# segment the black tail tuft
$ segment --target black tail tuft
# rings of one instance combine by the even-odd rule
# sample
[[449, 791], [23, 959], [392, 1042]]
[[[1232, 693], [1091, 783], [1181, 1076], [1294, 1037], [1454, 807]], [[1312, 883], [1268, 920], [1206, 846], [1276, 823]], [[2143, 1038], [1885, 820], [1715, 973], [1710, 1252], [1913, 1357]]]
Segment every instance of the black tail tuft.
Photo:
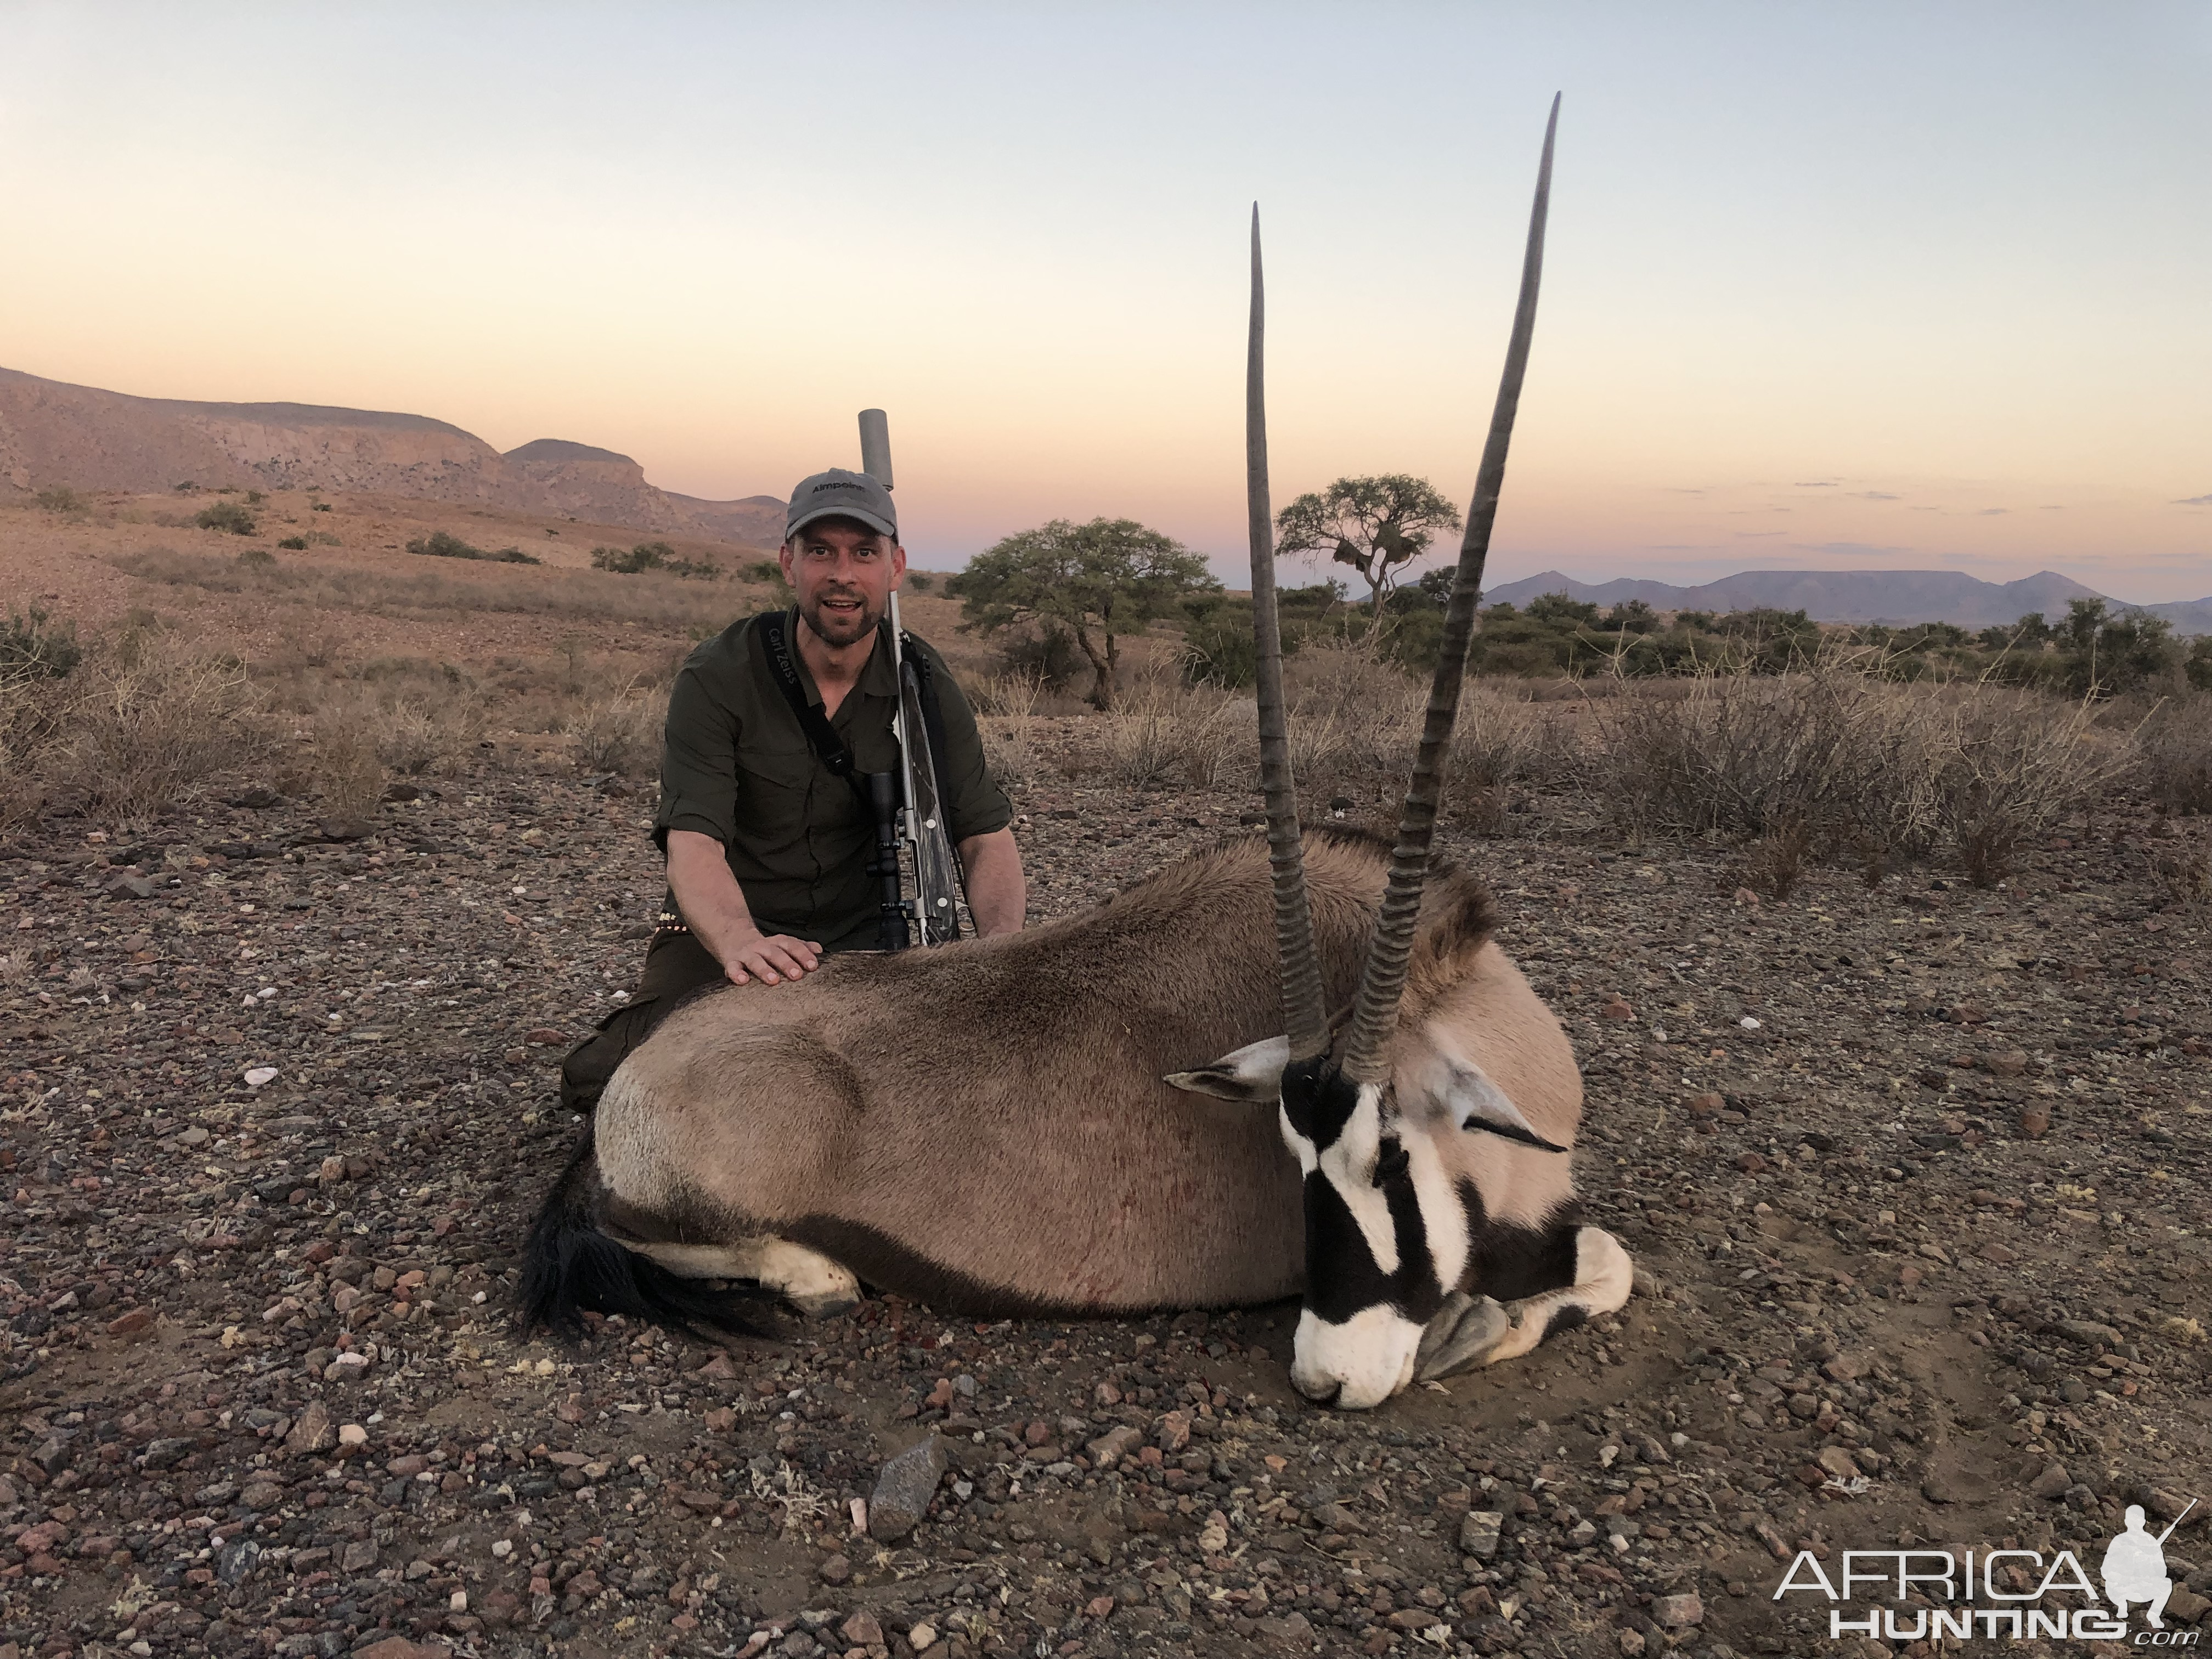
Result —
[[707, 1281], [683, 1278], [606, 1235], [597, 1225], [592, 1200], [594, 1145], [588, 1126], [580, 1146], [535, 1219], [525, 1245], [519, 1295], [520, 1324], [526, 1334], [541, 1328], [569, 1336], [580, 1333], [582, 1310], [624, 1315], [674, 1328], [698, 1328], [733, 1335], [769, 1335], [757, 1316], [775, 1299], [767, 1292], [748, 1288], [715, 1289]]

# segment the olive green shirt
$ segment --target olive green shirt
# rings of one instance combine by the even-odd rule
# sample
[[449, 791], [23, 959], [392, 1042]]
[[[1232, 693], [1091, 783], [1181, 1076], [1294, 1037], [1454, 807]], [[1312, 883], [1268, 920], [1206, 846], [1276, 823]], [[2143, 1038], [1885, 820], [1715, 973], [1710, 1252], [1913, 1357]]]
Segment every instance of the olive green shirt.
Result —
[[[750, 617], [698, 646], [685, 661], [672, 689], [666, 723], [656, 836], [665, 849], [669, 830], [693, 830], [720, 841], [757, 927], [817, 942], [829, 950], [873, 948], [878, 938], [880, 891], [866, 866], [872, 860], [876, 825], [849, 783], [830, 771], [813, 753]], [[930, 667], [941, 709], [945, 752], [939, 761], [950, 799], [944, 803], [952, 843], [1005, 828], [1012, 818], [1012, 805], [988, 774], [974, 714], [941, 657], [923, 641], [913, 641]], [[860, 773], [890, 771], [899, 764], [892, 726], [898, 690], [884, 632], [879, 629], [875, 651], [830, 720]], [[795, 607], [786, 612], [785, 628], [804, 693], [818, 708], [823, 699], [796, 646], [802, 623]]]

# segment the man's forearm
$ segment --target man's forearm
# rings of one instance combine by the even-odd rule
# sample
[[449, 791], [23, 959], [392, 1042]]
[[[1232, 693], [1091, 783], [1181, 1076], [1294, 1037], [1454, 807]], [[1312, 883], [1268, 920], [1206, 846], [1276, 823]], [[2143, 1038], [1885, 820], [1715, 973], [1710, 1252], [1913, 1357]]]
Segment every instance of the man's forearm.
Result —
[[1018, 932], [1024, 924], [1026, 897], [1025, 879], [1018, 845], [1010, 829], [969, 838], [959, 846], [967, 898], [980, 935], [986, 937]]
[[783, 935], [764, 935], [752, 917], [719, 841], [698, 832], [671, 830], [667, 848], [670, 884], [684, 920], [702, 945], [721, 963], [732, 982], [775, 985], [799, 979], [820, 965], [820, 944]]
[[738, 943], [759, 933], [739, 885], [730, 869], [721, 842], [700, 832], [672, 830], [667, 837], [667, 875], [684, 921], [708, 951], [726, 966]]

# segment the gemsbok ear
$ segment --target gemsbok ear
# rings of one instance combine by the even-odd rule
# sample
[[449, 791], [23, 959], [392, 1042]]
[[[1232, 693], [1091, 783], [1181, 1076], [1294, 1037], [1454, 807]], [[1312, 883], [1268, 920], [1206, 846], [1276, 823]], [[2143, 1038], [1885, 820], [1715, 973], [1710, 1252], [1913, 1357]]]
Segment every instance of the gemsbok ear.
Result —
[[1176, 1089], [1237, 1103], [1272, 1106], [1279, 1102], [1282, 1074], [1288, 1060], [1289, 1044], [1287, 1036], [1273, 1036], [1242, 1048], [1203, 1067], [1167, 1075], [1164, 1080]]
[[1570, 1149], [1539, 1135], [1512, 1100], [1479, 1068], [1455, 1060], [1449, 1060], [1444, 1106], [1464, 1132], [1486, 1133], [1544, 1151], [1564, 1153]]

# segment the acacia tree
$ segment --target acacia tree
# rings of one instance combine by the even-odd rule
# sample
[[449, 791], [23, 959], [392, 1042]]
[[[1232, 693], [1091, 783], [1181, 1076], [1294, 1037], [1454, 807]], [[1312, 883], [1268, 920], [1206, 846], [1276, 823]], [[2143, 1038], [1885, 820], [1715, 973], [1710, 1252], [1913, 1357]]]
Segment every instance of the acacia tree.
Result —
[[1322, 492], [1302, 495], [1280, 511], [1276, 520], [1279, 555], [1324, 555], [1358, 571], [1370, 587], [1371, 615], [1379, 623], [1386, 599], [1396, 586], [1401, 568], [1429, 546], [1436, 531], [1459, 531], [1462, 522], [1455, 507], [1425, 480], [1402, 474], [1339, 478]]
[[1171, 614], [1182, 595], [1220, 590], [1201, 556], [1133, 520], [1099, 519], [1081, 526], [1062, 520], [1009, 537], [975, 558], [946, 584], [948, 592], [963, 599], [965, 623], [987, 634], [1015, 623], [1034, 620], [1066, 626], [1092, 666], [1096, 680], [1088, 701], [1103, 712], [1114, 706], [1121, 635], [1158, 617]]

